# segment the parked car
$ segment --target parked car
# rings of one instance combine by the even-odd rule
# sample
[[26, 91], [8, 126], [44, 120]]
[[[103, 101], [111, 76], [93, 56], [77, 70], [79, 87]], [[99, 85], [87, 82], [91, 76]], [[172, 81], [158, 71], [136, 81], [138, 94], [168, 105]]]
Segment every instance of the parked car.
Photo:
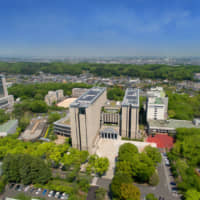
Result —
[[52, 197], [54, 192], [53, 190], [49, 192], [48, 197]]
[[22, 191], [22, 189], [21, 185], [17, 185], [15, 188], [16, 191]]
[[9, 185], [9, 189], [13, 189], [13, 188], [15, 185], [16, 184], [12, 183]]
[[42, 194], [45, 195], [47, 191], [45, 188]]
[[68, 194], [64, 193], [63, 193], [61, 197], [62, 200], [67, 200], [69, 196]]
[[29, 190], [31, 186], [27, 186], [24, 188], [24, 192], [27, 192]]
[[35, 194], [37, 195], [43, 190], [41, 188], [38, 188]]
[[55, 197], [55, 198], [59, 198], [58, 197], [60, 193], [61, 192], [56, 192]]

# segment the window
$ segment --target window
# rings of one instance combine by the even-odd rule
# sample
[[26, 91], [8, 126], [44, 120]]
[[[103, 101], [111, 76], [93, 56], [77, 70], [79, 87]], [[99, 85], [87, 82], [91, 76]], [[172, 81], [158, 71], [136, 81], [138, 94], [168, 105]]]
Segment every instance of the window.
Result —
[[79, 108], [79, 114], [85, 114], [85, 108]]

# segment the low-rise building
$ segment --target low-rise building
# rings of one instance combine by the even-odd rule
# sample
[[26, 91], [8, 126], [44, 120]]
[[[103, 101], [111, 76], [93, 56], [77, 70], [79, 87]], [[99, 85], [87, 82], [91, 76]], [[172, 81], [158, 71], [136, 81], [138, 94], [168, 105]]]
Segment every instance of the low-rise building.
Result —
[[55, 91], [48, 91], [48, 93], [45, 97], [45, 101], [47, 105], [51, 105], [55, 103], [56, 104], [58, 102], [62, 101], [64, 98], [63, 90], [57, 90]]
[[54, 127], [54, 133], [57, 135], [65, 136], [66, 137], [70, 137], [71, 135], [71, 128], [70, 117], [69, 115], [53, 123]]
[[16, 133], [16, 130], [18, 126], [18, 120], [10, 120], [0, 125], [0, 137], [4, 137], [10, 134], [12, 134]]
[[44, 118], [39, 118], [41, 117], [32, 119], [29, 125], [23, 133], [21, 134], [20, 138], [26, 141], [34, 141], [38, 139], [39, 138], [44, 135], [47, 129], [47, 120]]
[[151, 134], [158, 133], [175, 134], [177, 128], [200, 128], [200, 124], [193, 121], [185, 120], [180, 120], [170, 119], [168, 120], [149, 120], [148, 123], [148, 133]]

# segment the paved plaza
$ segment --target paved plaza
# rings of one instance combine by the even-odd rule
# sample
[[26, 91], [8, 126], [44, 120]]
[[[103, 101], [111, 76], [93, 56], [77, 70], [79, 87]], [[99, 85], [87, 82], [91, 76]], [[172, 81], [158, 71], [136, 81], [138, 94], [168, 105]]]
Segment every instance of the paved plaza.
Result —
[[138, 147], [139, 152], [143, 151], [143, 150], [146, 146], [151, 145], [152, 147], [156, 147], [156, 145], [155, 143], [141, 142], [135, 141], [121, 140], [121, 138], [122, 137], [118, 136], [118, 139], [108, 139], [102, 138], [98, 141], [97, 145], [96, 154], [101, 157], [107, 157], [109, 160], [109, 164], [110, 162], [109, 168], [107, 172], [103, 177], [103, 178], [108, 179], [112, 179], [114, 175], [114, 174], [116, 159], [118, 155], [119, 148], [122, 144], [129, 143], [133, 144]]

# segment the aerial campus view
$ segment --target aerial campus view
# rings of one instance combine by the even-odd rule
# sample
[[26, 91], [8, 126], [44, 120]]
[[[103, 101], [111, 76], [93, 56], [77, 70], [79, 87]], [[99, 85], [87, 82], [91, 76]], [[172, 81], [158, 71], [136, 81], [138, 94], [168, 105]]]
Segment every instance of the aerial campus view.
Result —
[[199, 12], [200, 2], [193, 0], [168, 0], [164, 1], [154, 0], [95, 1], [37, 0], [9, 0], [0, 2], [0, 163], [0, 200], [141, 200], [200, 200], [200, 43]]

